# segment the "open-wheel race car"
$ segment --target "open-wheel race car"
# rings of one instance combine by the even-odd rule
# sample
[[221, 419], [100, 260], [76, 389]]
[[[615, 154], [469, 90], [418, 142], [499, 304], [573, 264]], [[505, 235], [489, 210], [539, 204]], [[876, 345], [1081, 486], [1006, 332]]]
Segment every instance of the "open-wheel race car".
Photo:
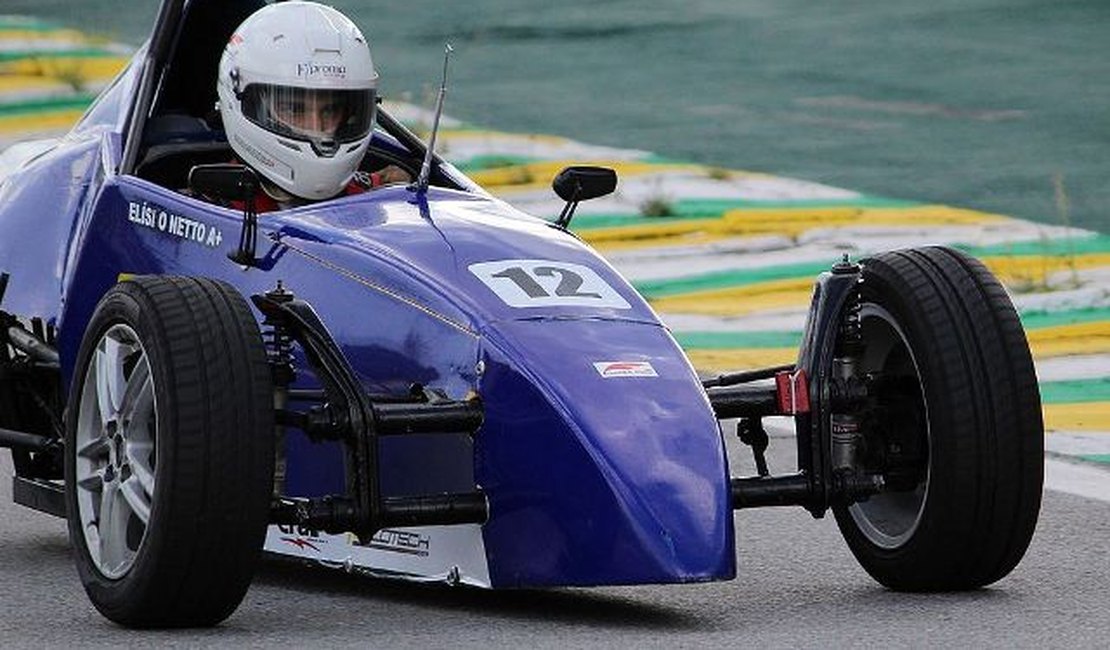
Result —
[[[234, 26], [262, 5], [258, 0], [165, 0], [148, 43], [66, 137], [14, 148], [0, 161], [0, 442], [13, 453], [16, 502], [67, 519], [79, 575], [94, 606], [111, 620], [130, 626], [211, 625], [228, 617], [242, 600], [263, 550], [381, 576], [495, 588], [683, 583], [733, 579], [735, 509], [799, 505], [819, 518], [831, 510], [853, 554], [877, 581], [899, 591], [971, 590], [1007, 576], [1025, 553], [1038, 516], [1043, 470], [1043, 429], [1036, 378], [1024, 332], [1004, 289], [979, 262], [946, 247], [904, 250], [837, 264], [817, 278], [797, 364], [701, 378], [651, 308], [612, 267], [567, 229], [575, 203], [613, 190], [616, 176], [598, 168], [569, 168], [553, 184], [569, 207], [557, 221], [527, 216], [487, 194], [384, 111], [361, 169], [397, 165], [417, 178], [427, 158], [429, 184], [401, 184], [262, 215], [198, 197], [249, 197], [257, 179], [234, 159], [218, 121], [211, 121], [217, 62]], [[796, 427], [797, 472], [770, 476], [764, 461], [767, 416], [792, 416]], [[755, 456], [756, 476], [731, 477], [720, 420], [732, 420]]]

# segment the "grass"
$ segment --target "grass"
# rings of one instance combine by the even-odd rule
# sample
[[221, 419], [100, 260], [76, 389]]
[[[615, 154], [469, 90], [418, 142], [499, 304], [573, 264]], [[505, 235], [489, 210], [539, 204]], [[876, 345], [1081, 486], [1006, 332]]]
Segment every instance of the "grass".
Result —
[[[1077, 268], [1069, 198], [1062, 173], [1058, 172], [1052, 175], [1053, 194], [1057, 220], [1065, 229], [1064, 241], [1067, 249], [1060, 255], [1051, 255], [1054, 241], [1043, 228], [1040, 232], [1040, 242], [1045, 254], [1043, 263], [1039, 272], [1027, 277], [1018, 278], [1011, 288], [1018, 293], [1039, 293], [1078, 288], [1083, 284], [1079, 276]], [[1061, 261], [1070, 275], [1066, 279], [1049, 282], [1054, 271], [1052, 263], [1055, 259]]]

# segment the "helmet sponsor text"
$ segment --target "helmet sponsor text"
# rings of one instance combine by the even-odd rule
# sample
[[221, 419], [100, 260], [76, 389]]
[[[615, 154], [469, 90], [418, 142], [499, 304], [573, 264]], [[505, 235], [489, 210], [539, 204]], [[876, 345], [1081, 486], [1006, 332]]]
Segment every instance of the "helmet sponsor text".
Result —
[[297, 63], [297, 77], [312, 78], [320, 77], [327, 78], [346, 78], [347, 74], [347, 66], [339, 64], [323, 64], [311, 62]]

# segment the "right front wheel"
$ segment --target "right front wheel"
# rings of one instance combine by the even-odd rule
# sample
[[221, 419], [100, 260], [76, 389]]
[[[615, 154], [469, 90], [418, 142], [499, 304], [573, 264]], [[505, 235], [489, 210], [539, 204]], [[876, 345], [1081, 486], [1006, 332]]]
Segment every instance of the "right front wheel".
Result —
[[854, 373], [860, 377], [882, 377], [882, 386], [861, 422], [867, 469], [884, 473], [889, 489], [862, 502], [834, 507], [835, 518], [848, 545], [865, 570], [884, 586], [904, 591], [939, 591], [973, 589], [1001, 579], [1015, 567], [1029, 545], [1038, 516], [1043, 479], [1043, 426], [1037, 382], [1026, 338], [1015, 309], [1001, 285], [980, 262], [955, 250], [937, 247], [886, 253], [863, 261], [859, 317], [863, 348]]
[[269, 515], [274, 450], [272, 381], [259, 329], [245, 300], [230, 285], [203, 278], [139, 277], [117, 284], [100, 302], [87, 329], [78, 357], [68, 410], [65, 471], [69, 528], [78, 571], [92, 603], [107, 618], [130, 627], [214, 626], [232, 613], [245, 595], [260, 553]]

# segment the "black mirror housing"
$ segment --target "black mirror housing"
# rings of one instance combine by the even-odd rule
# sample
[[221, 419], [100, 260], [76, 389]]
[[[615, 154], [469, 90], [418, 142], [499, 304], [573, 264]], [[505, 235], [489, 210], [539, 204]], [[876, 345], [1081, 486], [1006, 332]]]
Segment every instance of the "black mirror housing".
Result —
[[617, 174], [612, 168], [589, 166], [571, 166], [562, 170], [553, 180], [552, 186], [556, 194], [566, 202], [577, 202], [600, 197], [611, 193], [615, 190], [617, 183]]
[[190, 190], [197, 195], [229, 201], [248, 201], [253, 198], [259, 187], [259, 180], [255, 172], [245, 165], [232, 163], [196, 165], [189, 172], [188, 183]]

